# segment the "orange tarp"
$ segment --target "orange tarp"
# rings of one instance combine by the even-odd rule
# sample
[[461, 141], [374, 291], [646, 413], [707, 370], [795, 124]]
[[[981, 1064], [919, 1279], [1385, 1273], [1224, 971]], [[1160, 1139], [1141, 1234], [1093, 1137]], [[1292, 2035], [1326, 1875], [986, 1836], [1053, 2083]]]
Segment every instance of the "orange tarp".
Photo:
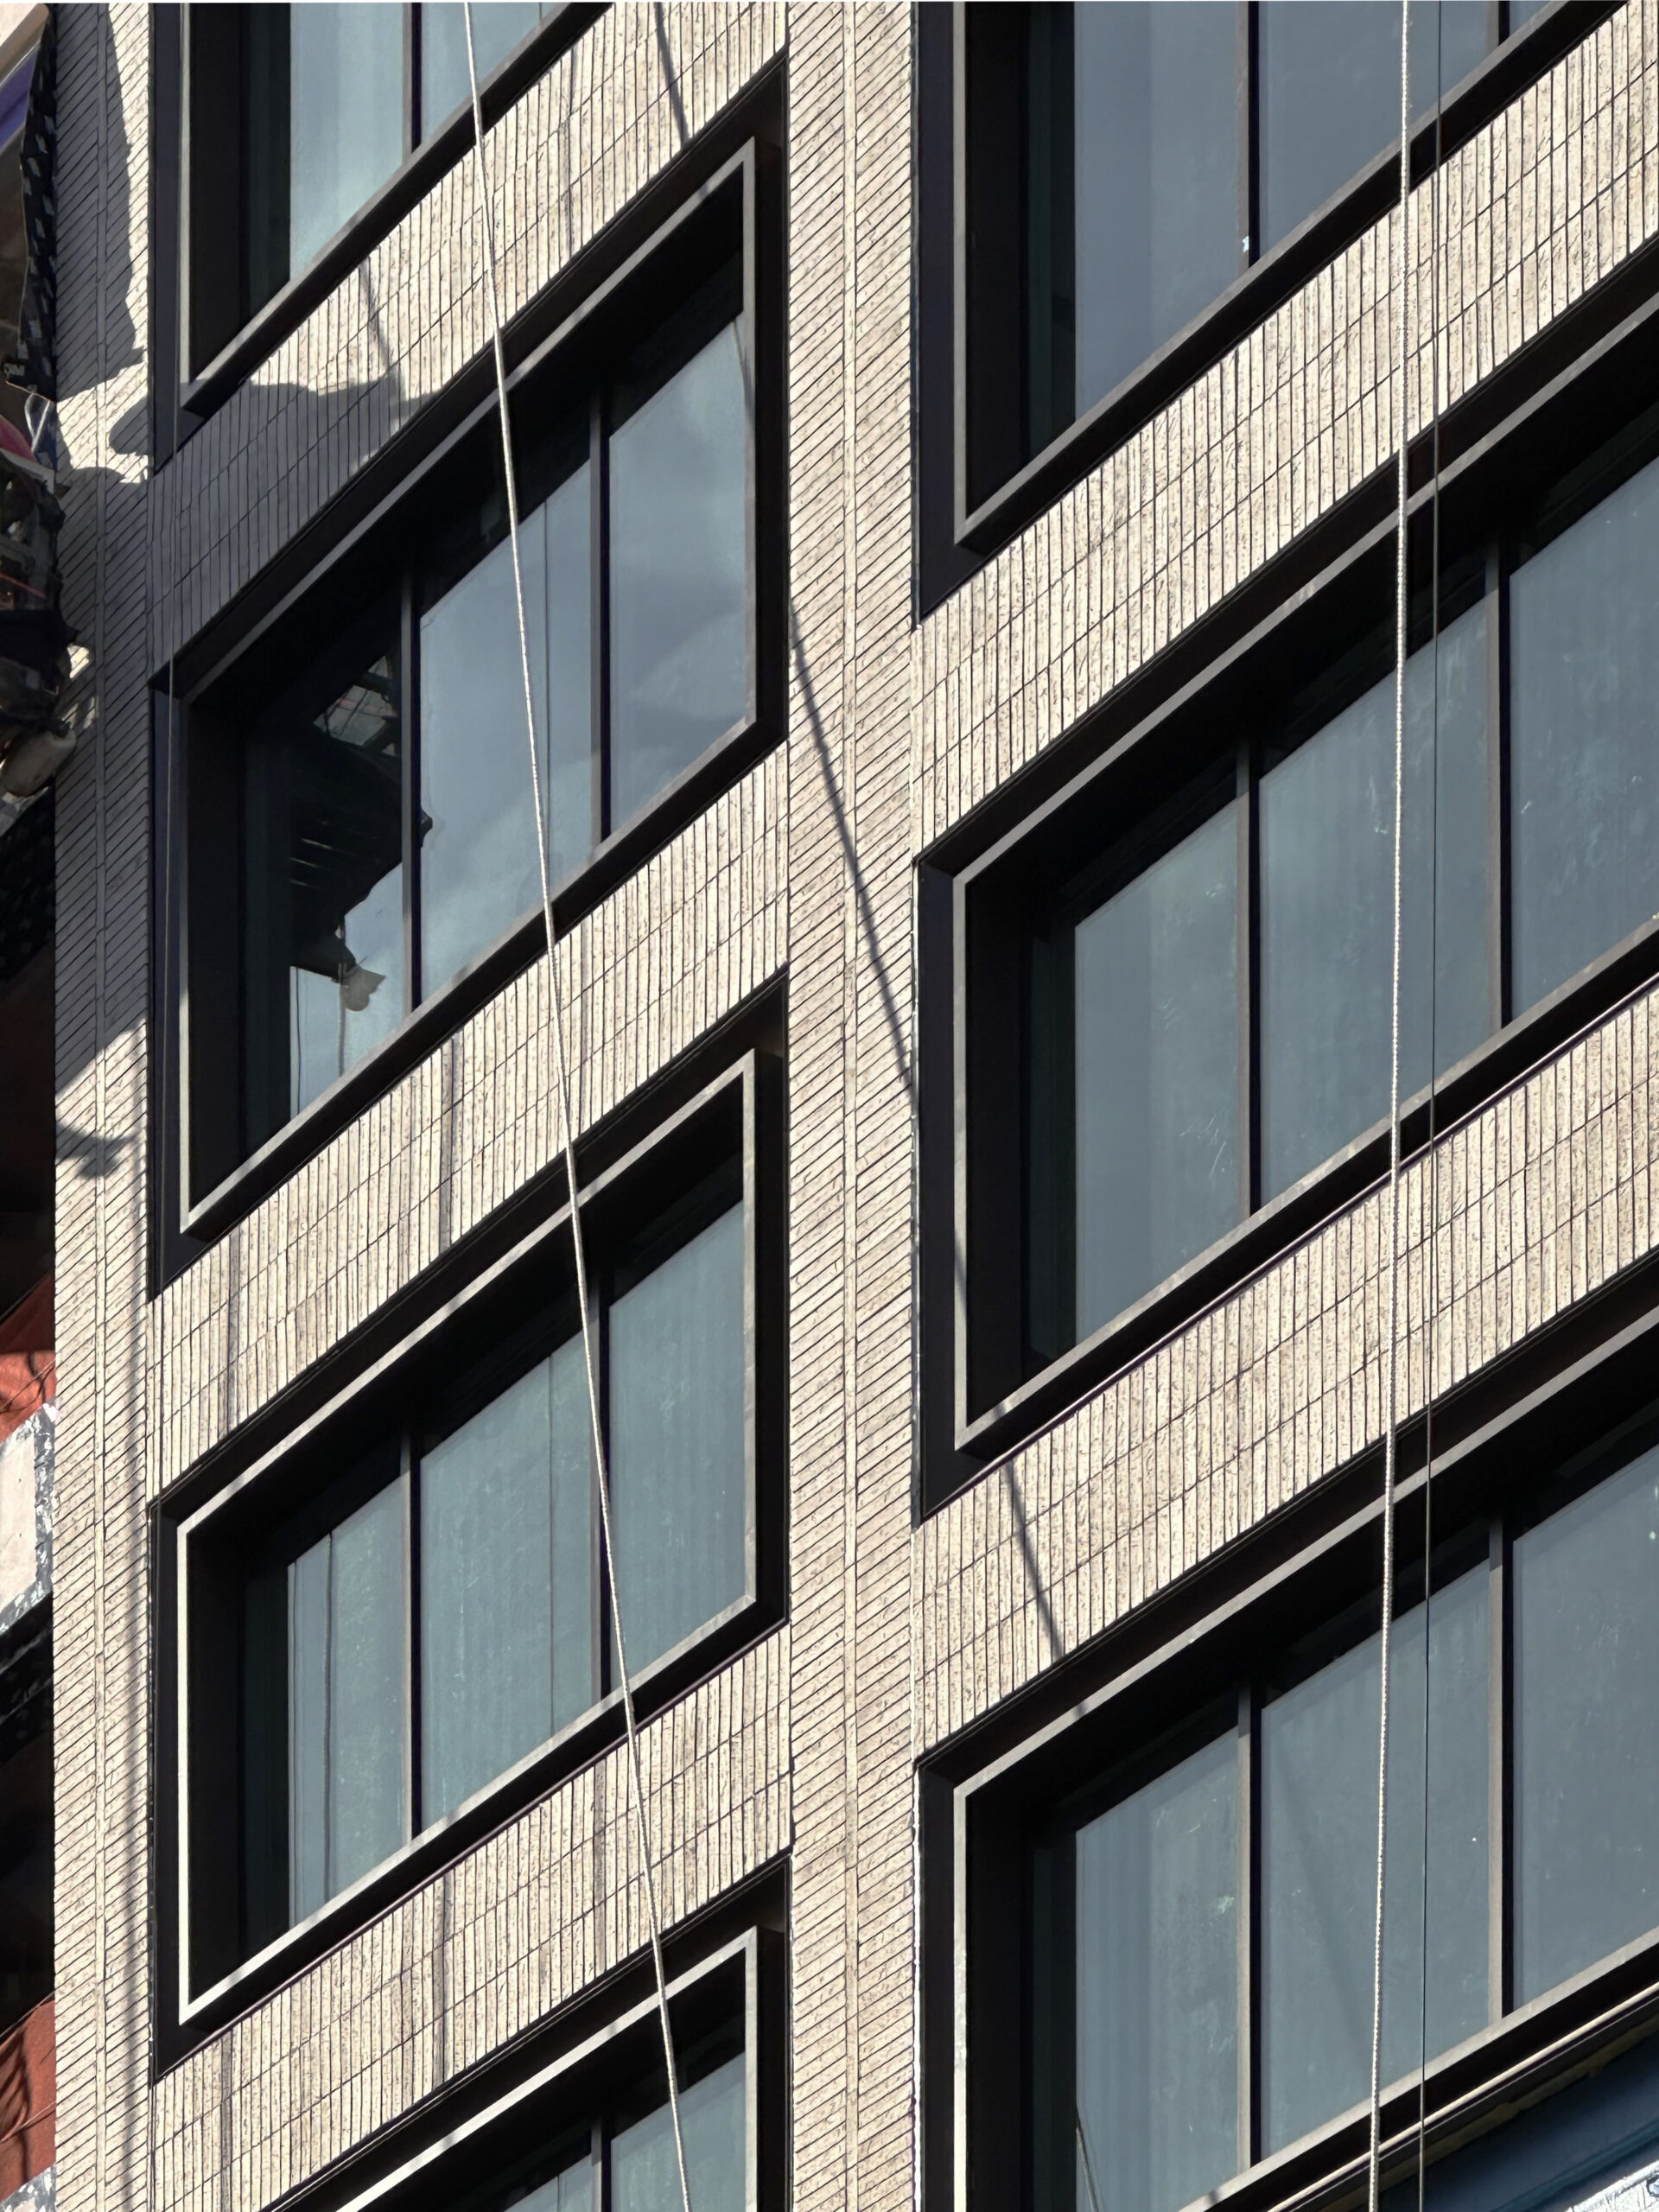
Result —
[[48, 1276], [0, 1321], [0, 1443], [55, 1395], [54, 1326], [54, 1283]]
[[0, 2199], [51, 2166], [54, 2158], [55, 2076], [54, 2003], [50, 1997], [36, 2006], [18, 2026], [0, 2039]]

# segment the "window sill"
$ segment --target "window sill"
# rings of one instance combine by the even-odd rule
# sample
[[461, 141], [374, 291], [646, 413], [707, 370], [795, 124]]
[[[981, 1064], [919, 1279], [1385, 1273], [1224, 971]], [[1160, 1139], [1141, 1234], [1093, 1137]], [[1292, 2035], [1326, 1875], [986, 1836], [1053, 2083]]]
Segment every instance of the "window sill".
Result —
[[[471, 150], [474, 135], [470, 104], [457, 107], [411, 152], [376, 194], [360, 207], [310, 262], [265, 303], [194, 378], [181, 378], [177, 396], [177, 444], [182, 444], [368, 255], [446, 172]], [[531, 32], [480, 86], [480, 102], [486, 130], [604, 13], [603, 0], [562, 0], [550, 16]], [[163, 423], [158, 409], [156, 461], [166, 462], [175, 449], [171, 422]]]
[[[956, 1452], [979, 1464], [974, 1475], [1071, 1412], [1084, 1399], [1356, 1204], [1387, 1172], [1389, 1145], [1386, 1117], [1074, 1348], [1056, 1359], [1007, 1397], [957, 1425]], [[1471, 1118], [1603, 1022], [1659, 977], [1659, 918], [1656, 918], [1497, 1033], [1439, 1080], [1403, 1103], [1402, 1117], [1402, 1158], [1408, 1163], [1458, 1123]]]
[[[999, 550], [1276, 310], [1392, 207], [1398, 194], [1399, 151], [1396, 140], [1241, 276], [1206, 309], [1003, 483], [976, 502], [970, 497], [963, 426], [957, 423], [953, 499], [957, 547], [986, 558]], [[1446, 96], [1439, 111], [1413, 128], [1412, 167], [1414, 184], [1433, 173], [1439, 133], [1441, 162], [1466, 143], [1613, 11], [1611, 0], [1555, 0], [1554, 4], [1509, 38]], [[964, 372], [958, 371], [957, 408], [961, 410]]]
[[[534, 911], [512, 926], [466, 969], [412, 1010], [378, 1050], [344, 1074], [183, 1214], [178, 1235], [200, 1247], [217, 1238], [290, 1177], [543, 955], [546, 944], [543, 916]], [[756, 714], [729, 730], [640, 810], [611, 834], [554, 893], [554, 929], [563, 939], [625, 879], [672, 841], [771, 748], [770, 726]], [[178, 1257], [169, 1276], [197, 1255]]]

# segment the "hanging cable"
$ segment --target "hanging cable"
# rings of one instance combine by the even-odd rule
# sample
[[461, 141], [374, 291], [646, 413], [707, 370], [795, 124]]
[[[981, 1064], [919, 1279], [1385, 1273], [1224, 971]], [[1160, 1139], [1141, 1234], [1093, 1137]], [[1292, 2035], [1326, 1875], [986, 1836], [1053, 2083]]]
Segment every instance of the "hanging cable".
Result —
[[1405, 690], [1408, 636], [1408, 366], [1410, 183], [1409, 46], [1410, 0], [1402, 0], [1400, 79], [1400, 187], [1397, 233], [1397, 370], [1395, 755], [1390, 1027], [1389, 1150], [1387, 1194], [1387, 1314], [1382, 1376], [1384, 1448], [1376, 1848], [1368, 2166], [1368, 2212], [1378, 2212], [1381, 2158], [1381, 2087], [1391, 1634], [1394, 1596], [1399, 1214], [1401, 1171], [1400, 1065]]
[[682, 2212], [692, 2212], [634, 1704], [626, 1656], [593, 1327], [583, 1243], [562, 1007], [557, 981], [549, 858], [536, 734], [532, 677], [518, 536], [518, 515], [492, 208], [484, 157], [485, 137], [475, 59], [472, 0], [464, 0], [464, 18], [474, 137], [473, 156], [475, 188], [483, 227], [493, 349], [500, 428], [508, 526], [516, 603], [546, 951], [553, 1067], [567, 1183], [579, 1316], [588, 1389], [594, 1486], [600, 1510], [631, 1785], [663, 2042]]

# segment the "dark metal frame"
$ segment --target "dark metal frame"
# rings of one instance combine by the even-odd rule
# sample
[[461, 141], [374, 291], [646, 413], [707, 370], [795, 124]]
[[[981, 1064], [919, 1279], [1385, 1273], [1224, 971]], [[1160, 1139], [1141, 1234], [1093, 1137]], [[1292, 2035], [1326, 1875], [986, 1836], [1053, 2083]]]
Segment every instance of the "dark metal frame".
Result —
[[[441, 1376], [462, 1371], [545, 1310], [551, 1331], [573, 1295], [569, 1207], [562, 1204], [370, 1358], [337, 1362], [327, 1395], [264, 1446], [245, 1445], [168, 1492], [157, 1516], [158, 1647], [162, 1653], [158, 1908], [166, 1967], [157, 1979], [161, 2040], [182, 2046], [214, 2030], [617, 1739], [623, 1729], [619, 1690], [609, 1686], [584, 1713], [452, 1815], [416, 1831], [417, 1802], [409, 1806], [410, 1840], [391, 1859], [251, 1956], [241, 1956], [239, 1798], [223, 1781], [239, 1773], [242, 1722], [235, 1652], [238, 1599], [251, 1565], [302, 1513], [321, 1531], [354, 1503], [339, 1491], [342, 1467], [365, 1497], [385, 1477], [360, 1470], [372, 1455], [410, 1490], [410, 1437], [442, 1397]], [[637, 1709], [654, 1713], [773, 1626], [787, 1611], [785, 1227], [782, 1061], [760, 1042], [581, 1185], [583, 1230], [599, 1253], [650, 1249], [654, 1227], [722, 1161], [740, 1172], [746, 1219], [747, 1594], [634, 1678]], [[417, 1789], [419, 1732], [416, 1605], [410, 1587], [405, 1626], [410, 1693], [406, 1772]], [[604, 1654], [603, 1584], [594, 1578], [594, 1645]], [[209, 1789], [192, 1791], [193, 1770], [212, 1776]]]
[[[423, 422], [423, 435], [397, 440], [358, 494], [341, 494], [325, 518], [154, 683], [158, 817], [176, 808], [177, 822], [157, 821], [157, 855], [174, 850], [172, 915], [156, 914], [157, 1039], [168, 1065], [156, 1072], [180, 1111], [157, 1133], [156, 1281], [167, 1280], [538, 956], [545, 939], [540, 912], [524, 917], [457, 977], [410, 1010], [394, 1035], [193, 1201], [183, 1185], [193, 1150], [188, 1029], [191, 842], [187, 777], [169, 766], [211, 713], [212, 693], [251, 653], [306, 652], [319, 606], [364, 596], [401, 568], [421, 518], [499, 474], [499, 416], [486, 359], [453, 387], [449, 405]], [[555, 927], [565, 931], [775, 744], [783, 727], [784, 532], [782, 171], [772, 137], [779, 123], [776, 79], [761, 85], [734, 120], [738, 149], [713, 147], [701, 182], [686, 187], [624, 259], [531, 346], [515, 331], [508, 386], [516, 410], [560, 411], [574, 396], [594, 409], [612, 362], [658, 318], [662, 270], [715, 265], [727, 251], [741, 254], [744, 340], [755, 381], [747, 457], [748, 701], [744, 717], [629, 821], [610, 824], [595, 851], [555, 890]], [[604, 655], [603, 566], [594, 568], [594, 652]], [[405, 701], [406, 787], [414, 787], [413, 702]], [[593, 712], [604, 730], [607, 689], [594, 686]], [[220, 831], [211, 849], [226, 849], [231, 831]]]
[[[1122, 1771], [1128, 1787], [1163, 1764], [1173, 1714], [1211, 1715], [1205, 1741], [1228, 1725], [1218, 1703], [1236, 1694], [1241, 1762], [1241, 1963], [1240, 2071], [1241, 2168], [1212, 2200], [1244, 2212], [1292, 2206], [1303, 2212], [1345, 2203], [1364, 2170], [1367, 2118], [1362, 2107], [1268, 2158], [1246, 2158], [1259, 2139], [1253, 2024], [1259, 1936], [1253, 1673], [1294, 1637], [1376, 1592], [1382, 1515], [1380, 1454], [1374, 1450], [1238, 1540], [937, 1756], [920, 1775], [923, 1887], [924, 2204], [932, 2212], [1025, 2201], [1025, 2165], [1034, 2139], [1029, 2112], [1033, 1987], [1028, 1928], [1028, 1855], [1051, 1807], [1096, 1777]], [[1560, 1504], [1654, 1440], [1653, 1358], [1659, 1330], [1649, 1268], [1637, 1319], [1612, 1331], [1619, 1306], [1578, 1316], [1579, 1329], [1529, 1345], [1437, 1422], [1433, 1482], [1433, 1545], [1485, 1532], [1494, 1666], [1490, 1687], [1488, 1847], [1493, 1939], [1487, 2028], [1427, 2066], [1423, 2138], [1431, 2159], [1659, 2028], [1659, 1928], [1522, 2006], [1511, 2006], [1512, 1878], [1509, 1554], [1516, 1519], [1526, 1525], [1547, 1483], [1564, 1477]], [[1421, 1574], [1431, 1488], [1421, 1417], [1404, 1430], [1396, 1526], [1406, 1573]], [[1384, 2090], [1384, 2186], [1415, 2171], [1419, 2110], [1415, 2076]]]
[[[1249, 250], [1258, 237], [1254, 75], [1256, 10], [1240, 0], [1240, 274], [1229, 289], [1042, 450], [1026, 461], [1008, 442], [1019, 418], [1020, 314], [1007, 312], [1005, 291], [974, 286], [969, 263], [976, 252], [1004, 276], [1025, 265], [1020, 238], [1020, 70], [1013, 54], [989, 54], [971, 68], [966, 23], [982, 42], [995, 40], [1001, 18], [1020, 11], [966, 7], [957, 0], [951, 10], [921, 10], [918, 32], [918, 211], [919, 593], [924, 609], [935, 604], [1194, 380], [1384, 213], [1398, 192], [1398, 143], [1384, 149], [1276, 247], [1257, 258]], [[1419, 180], [1480, 129], [1611, 12], [1602, 0], [1562, 0], [1510, 35], [1503, 0], [1489, 0], [1501, 36], [1488, 56], [1413, 130], [1412, 169]], [[995, 110], [984, 137], [994, 150], [992, 171], [976, 170], [967, 154], [969, 108], [983, 99]]]
[[[1285, 576], [1258, 620], [1248, 602], [1158, 665], [1065, 741], [1091, 761], [1046, 798], [1012, 788], [927, 859], [918, 889], [922, 978], [923, 1448], [921, 1509], [927, 1511], [1004, 1452], [1358, 1195], [1386, 1166], [1387, 1122], [1367, 1132], [1083, 1343], [1033, 1373], [1023, 1352], [1023, 1319], [1007, 1256], [1024, 1249], [1020, 1069], [998, 1041], [1015, 1033], [1025, 903], [1177, 791], [1226, 762], [1236, 779], [1240, 733], [1255, 741], [1266, 702], [1293, 696], [1310, 669], [1331, 663], [1333, 639], [1359, 639], [1384, 618], [1392, 594], [1393, 523], [1354, 505], [1347, 546], [1305, 582]], [[1410, 501], [1413, 572], [1427, 575], [1437, 525], [1446, 561], [1493, 548], [1575, 458], [1605, 442], [1603, 428], [1649, 406], [1659, 353], [1659, 303], [1647, 265], [1637, 275], [1649, 296], [1548, 381], [1529, 379], [1443, 424], [1439, 489], [1421, 479]], [[1659, 925], [1648, 925], [1493, 1036], [1402, 1111], [1407, 1151], [1483, 1103], [1659, 972]], [[1506, 708], [1491, 728], [1493, 933], [1508, 1009], [1508, 955], [1503, 895], [1507, 802]], [[1501, 619], [1488, 627], [1497, 673], [1503, 674], [1507, 635]], [[1502, 564], [1489, 553], [1485, 587], [1503, 610]], [[1236, 799], [1247, 850], [1253, 836], [1249, 804]], [[993, 1010], [974, 1030], [972, 1005]]]
[[[152, 294], [152, 456], [157, 466], [166, 461], [397, 224], [473, 146], [471, 105], [463, 104], [416, 137], [420, 69], [418, 9], [405, 0], [404, 157], [397, 170], [304, 268], [299, 270], [192, 376], [188, 326], [193, 254], [188, 214], [194, 189], [223, 188], [226, 148], [225, 85], [209, 84], [204, 104], [213, 118], [213, 129], [193, 130], [192, 54], [188, 0], [184, 7], [152, 9], [152, 51], [157, 130], [151, 177], [156, 251]], [[486, 129], [604, 12], [589, 0], [563, 0], [482, 82], [479, 92]], [[198, 178], [199, 138], [210, 144], [207, 177]]]
[[[593, 2151], [601, 2162], [612, 2116], [652, 2089], [666, 2097], [658, 1998], [635, 1972], [613, 1976], [432, 2098], [291, 2199], [319, 2212], [446, 2212], [453, 2205], [487, 2206], [490, 2177], [593, 2121]], [[783, 2212], [787, 2186], [789, 2086], [785, 2055], [789, 1993], [784, 1885], [762, 1878], [709, 1923], [669, 1942], [669, 2007], [677, 2052], [740, 2029], [746, 2063], [747, 2122], [745, 2212]]]

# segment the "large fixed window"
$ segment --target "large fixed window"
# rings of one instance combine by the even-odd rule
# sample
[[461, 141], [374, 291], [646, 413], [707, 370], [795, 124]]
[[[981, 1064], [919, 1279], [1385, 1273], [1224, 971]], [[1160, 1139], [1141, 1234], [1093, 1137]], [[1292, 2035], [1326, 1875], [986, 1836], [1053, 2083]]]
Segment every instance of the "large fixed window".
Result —
[[[1149, 744], [1139, 805], [1091, 798], [1111, 786], [1096, 772], [958, 880], [968, 990], [959, 1071], [969, 1136], [959, 1204], [968, 1257], [967, 1419], [1001, 1402], [1075, 1346], [1103, 1335], [1262, 1208], [1303, 1201], [1337, 1158], [1360, 1159], [1389, 1108], [1395, 688], [1386, 628], [1335, 657], [1325, 634], [1286, 649], [1281, 674], [1195, 697]], [[1472, 1079], [1488, 1042], [1616, 957], [1628, 960], [1659, 913], [1655, 810], [1659, 791], [1659, 653], [1649, 613], [1659, 505], [1654, 420], [1646, 417], [1445, 566], [1435, 619], [1423, 593], [1406, 684], [1400, 1067], [1402, 1099]], [[1155, 748], [1182, 764], [1175, 798], [1162, 796]], [[1023, 1292], [1010, 1286], [1009, 1246], [1024, 1249]]]
[[243, 1478], [181, 1529], [188, 1912], [186, 1967], [191, 1999], [514, 1776], [521, 1778], [601, 1720], [619, 1681], [610, 1609], [620, 1605], [632, 1680], [658, 1700], [755, 1629], [760, 1610], [777, 1607], [779, 1569], [760, 1462], [775, 1457], [778, 1263], [760, 1155], [771, 1151], [776, 1063], [754, 1054], [588, 1192], [583, 1203], [615, 1551], [607, 1554], [593, 1468], [588, 1384], [572, 1281], [568, 1212], [549, 1225], [284, 1456], [283, 1470]]
[[[397, 169], [406, 156], [471, 97], [461, 0], [423, 0], [423, 4], [369, 4], [366, 0], [307, 0], [305, 5], [262, 4], [191, 10], [187, 31], [188, 255], [187, 377], [199, 376], [250, 319], [306, 268]], [[539, 0], [493, 0], [474, 9], [474, 42], [480, 83], [556, 9]]]
[[[458, 978], [485, 995], [534, 952], [542, 898], [514, 582], [494, 400], [483, 397], [461, 431], [319, 578], [188, 694], [185, 705], [187, 1214], [324, 1095], [365, 1066], [416, 1010], [452, 1002]], [[680, 826], [762, 743], [756, 538], [759, 377], [769, 372], [755, 330], [753, 162], [741, 156], [672, 230], [514, 376], [513, 427], [543, 833], [560, 901], [601, 854], [612, 877]]]
[[[1014, 1759], [960, 1802], [967, 1822], [969, 2154], [979, 2140], [989, 2174], [1027, 2143], [1028, 2200], [1041, 2212], [1175, 2212], [1355, 2113], [1370, 2094], [1380, 1645], [1376, 1590], [1308, 1629], [1280, 1606], [1239, 1675], [1193, 1666], [1203, 1700], [1176, 1728], [1149, 1678], [1132, 1721], [1094, 1724], [1110, 1763], [1064, 1759], [1064, 1731], [1047, 1738], [1040, 1781]], [[1437, 1545], [1426, 1590], [1420, 1550], [1400, 1586], [1392, 1645], [1382, 2063], [1384, 2085], [1408, 2085], [1456, 2050], [1462, 2088], [1514, 2055], [1512, 2019], [1611, 1960], [1625, 1961], [1659, 1931], [1659, 1740], [1648, 1684], [1659, 1654], [1659, 1427], [1652, 1413], [1524, 1488], [1508, 1453], [1491, 1484], [1512, 1501]], [[1007, 2094], [1014, 2038], [996, 2031], [1024, 1953], [1025, 2122]], [[1325, 1605], [1376, 1557], [1357, 1547], [1321, 1570]], [[1306, 2150], [1294, 2171], [1310, 2179], [1333, 2147]], [[1024, 1947], [1007, 1935], [1023, 1912]]]
[[[1207, 311], [1236, 279], [1281, 245], [1399, 136], [1400, 11], [1386, 0], [1197, 0], [1180, 5], [974, 5], [958, 10], [957, 115], [964, 136], [962, 292], [966, 356], [959, 522]], [[1411, 10], [1413, 112], [1427, 112], [1539, 9], [1538, 0], [1446, 0]]]

